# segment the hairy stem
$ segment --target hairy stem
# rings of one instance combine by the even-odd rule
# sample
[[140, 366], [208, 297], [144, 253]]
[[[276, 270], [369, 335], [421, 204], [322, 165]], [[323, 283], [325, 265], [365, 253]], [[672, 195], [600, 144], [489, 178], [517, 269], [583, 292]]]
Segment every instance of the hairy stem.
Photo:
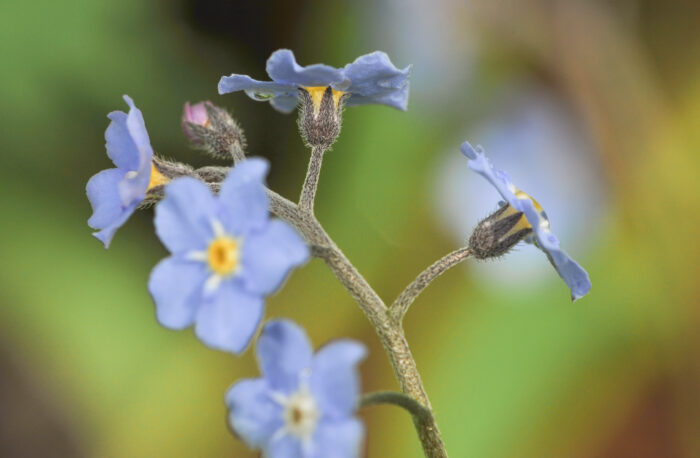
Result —
[[312, 148], [311, 156], [301, 194], [299, 202], [299, 208], [303, 211], [313, 214], [314, 202], [319, 180], [322, 162], [325, 150], [321, 147], [316, 146]]
[[362, 396], [359, 403], [359, 407], [366, 407], [383, 404], [392, 404], [403, 408], [416, 417], [421, 418], [428, 418], [431, 416], [431, 412], [413, 398], [404, 394], [391, 391], [379, 391], [377, 392], [368, 393]]
[[424, 289], [434, 280], [448, 270], [462, 261], [468, 258], [471, 254], [469, 248], [466, 247], [453, 251], [434, 263], [417, 276], [415, 280], [405, 288], [389, 308], [390, 315], [396, 322], [400, 323], [411, 305]]

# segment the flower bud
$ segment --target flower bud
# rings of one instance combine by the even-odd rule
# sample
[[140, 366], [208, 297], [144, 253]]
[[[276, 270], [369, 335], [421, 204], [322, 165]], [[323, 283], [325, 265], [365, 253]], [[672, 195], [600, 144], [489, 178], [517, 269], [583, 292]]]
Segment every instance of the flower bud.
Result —
[[468, 242], [469, 249], [475, 258], [484, 259], [502, 256], [508, 252], [512, 247], [532, 233], [532, 228], [524, 214], [506, 203], [496, 211], [477, 224]]
[[343, 103], [350, 94], [329, 87], [299, 87], [300, 106], [298, 124], [303, 140], [311, 147], [320, 147], [327, 150], [335, 142], [340, 132], [341, 127]]
[[233, 118], [225, 110], [214, 105], [209, 100], [192, 105], [186, 103], [183, 110], [182, 125], [184, 133], [194, 147], [202, 150], [215, 157], [222, 158], [232, 158], [237, 161], [244, 160], [245, 137], [243, 131]]

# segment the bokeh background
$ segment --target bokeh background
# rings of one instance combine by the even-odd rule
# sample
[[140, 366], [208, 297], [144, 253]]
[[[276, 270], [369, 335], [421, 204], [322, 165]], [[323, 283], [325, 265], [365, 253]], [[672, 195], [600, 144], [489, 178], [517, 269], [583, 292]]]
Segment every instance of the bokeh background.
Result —
[[[699, 273], [700, 173], [700, 5], [691, 1], [542, 1], [495, 2], [486, 0], [283, 1], [4, 1], [0, 5], [0, 88], [2, 136], [0, 186], [0, 457], [255, 457], [227, 430], [223, 394], [234, 380], [259, 375], [251, 350], [240, 358], [207, 349], [190, 332], [171, 332], [157, 325], [146, 285], [150, 269], [166, 254], [153, 232], [151, 210], [134, 215], [106, 252], [85, 223], [92, 211], [83, 191], [89, 176], [109, 166], [103, 136], [109, 110], [126, 109], [121, 94], [130, 94], [143, 112], [155, 151], [199, 167], [212, 161], [189, 148], [179, 126], [183, 102], [209, 99], [231, 110], [247, 131], [250, 153], [271, 160], [270, 187], [291, 198], [298, 196], [308, 156], [296, 131], [295, 120], [241, 94], [217, 96], [218, 77], [235, 71], [265, 80], [264, 61], [275, 48], [292, 48], [302, 64], [324, 62], [338, 67], [376, 48], [387, 52], [398, 67], [414, 64], [408, 113], [377, 105], [346, 109], [342, 135], [325, 162], [316, 206], [318, 216], [332, 236], [383, 297], [390, 300], [428, 264], [462, 244], [478, 219], [497, 207], [497, 194], [468, 169], [457, 148], [464, 139], [484, 145], [492, 159], [545, 206], [564, 247], [589, 270], [594, 287], [588, 296], [572, 305], [565, 287], [540, 252], [524, 245], [497, 263], [468, 262], [443, 276], [415, 302], [404, 326], [452, 457], [700, 457], [700, 277]], [[361, 371], [365, 391], [398, 388], [376, 336], [355, 304], [318, 260], [293, 273], [285, 288], [268, 300], [267, 317], [288, 316], [304, 325], [317, 346], [340, 335], [363, 340], [372, 350]], [[368, 457], [417, 457], [422, 453], [407, 414], [390, 406], [365, 409]]]

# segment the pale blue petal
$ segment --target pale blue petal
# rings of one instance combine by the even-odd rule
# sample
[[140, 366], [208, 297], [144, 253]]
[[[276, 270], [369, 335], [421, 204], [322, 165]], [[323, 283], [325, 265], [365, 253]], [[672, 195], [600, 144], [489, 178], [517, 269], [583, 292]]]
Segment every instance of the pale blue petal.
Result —
[[561, 277], [569, 288], [571, 292], [572, 302], [586, 295], [590, 290], [592, 286], [588, 273], [575, 261], [565, 252], [561, 249], [557, 237], [549, 230], [547, 226], [540, 224], [532, 224], [533, 221], [541, 221], [541, 215], [536, 209], [531, 201], [527, 199], [522, 199], [522, 210], [533, 227], [536, 236], [537, 246], [547, 254], [548, 258]]
[[206, 266], [200, 262], [187, 261], [174, 257], [168, 257], [161, 261], [152, 271], [149, 280], [148, 289], [154, 301], [156, 309], [156, 316], [160, 324], [167, 328], [179, 330], [190, 326], [193, 322], [197, 309], [202, 301], [202, 287], [208, 276]]
[[216, 208], [215, 199], [208, 187], [203, 183], [191, 177], [183, 177], [173, 180], [165, 189], [165, 196], [155, 209], [155, 221], [156, 232], [163, 244], [173, 253], [181, 253], [193, 250], [205, 250], [213, 237], [212, 223], [216, 215]]
[[361, 56], [352, 63], [345, 66], [343, 70], [344, 75], [350, 82], [349, 88], [342, 89], [353, 94], [347, 104], [352, 105], [375, 103], [388, 105], [405, 111], [407, 109], [411, 66], [401, 69], [396, 68], [392, 63], [386, 53], [379, 51]]
[[288, 95], [285, 94], [279, 95], [270, 100], [270, 104], [278, 111], [283, 113], [288, 114], [292, 112], [296, 109], [298, 102], [298, 93], [296, 90], [294, 94]]
[[91, 177], [87, 184], [86, 189], [87, 196], [93, 208], [93, 214], [87, 222], [90, 227], [101, 230], [92, 234], [98, 238], [107, 249], [117, 229], [122, 226], [135, 210], [140, 201], [128, 206], [124, 206], [119, 195], [118, 186], [125, 173], [117, 168], [104, 170]]
[[240, 381], [231, 387], [226, 394], [226, 404], [229, 410], [229, 422], [233, 430], [245, 443], [249, 447], [253, 449], [260, 449], [264, 447], [278, 430], [283, 427], [282, 410], [281, 406], [270, 398], [270, 389], [265, 379], [259, 378], [257, 379], [248, 379]]
[[264, 458], [308, 458], [303, 454], [301, 442], [298, 438], [287, 435], [268, 443], [264, 449]]
[[127, 128], [127, 114], [121, 111], [113, 111], [107, 116], [111, 121], [105, 132], [106, 148], [108, 157], [112, 160], [115, 165], [124, 172], [137, 170], [139, 166], [140, 160], [137, 148]]
[[232, 74], [229, 76], [222, 76], [219, 82], [218, 87], [219, 94], [224, 94], [243, 90], [246, 91], [257, 91], [263, 94], [291, 93], [296, 94], [298, 86], [293, 84], [283, 84], [267, 81], [259, 81], [254, 79], [247, 75]]
[[136, 151], [129, 154], [138, 156], [137, 168], [128, 170], [138, 172], [132, 176], [127, 175], [119, 186], [120, 195], [124, 204], [127, 205], [132, 203], [137, 200], [142, 200], [147, 190], [150, 179], [153, 152], [143, 118], [140, 110], [136, 107], [131, 99], [125, 95], [124, 99], [131, 108], [125, 120], [126, 129]]
[[340, 421], [335, 421], [329, 422], [323, 421], [318, 424], [316, 432], [313, 439], [313, 454], [304, 458], [356, 458], [360, 457], [364, 438], [364, 427], [361, 421], [355, 418], [350, 418]]
[[90, 178], [87, 184], [86, 189], [87, 196], [93, 209], [93, 214], [88, 221], [89, 226], [98, 229], [106, 227], [110, 225], [123, 215], [123, 206], [118, 191], [118, 184], [123, 177], [124, 172], [115, 168], [101, 171]]
[[264, 302], [262, 298], [242, 291], [233, 281], [223, 281], [209, 299], [199, 307], [195, 320], [196, 324], [195, 333], [208, 347], [237, 354], [243, 351], [249, 344], [263, 316]]
[[345, 79], [342, 70], [323, 64], [316, 64], [303, 67], [297, 64], [293, 52], [287, 49], [281, 49], [274, 52], [267, 61], [266, 68], [268, 74], [274, 82], [285, 84], [292, 84], [296, 86], [327, 86], [333, 83], [340, 83]]
[[260, 336], [257, 341], [256, 352], [261, 371], [273, 390], [290, 393], [296, 390], [303, 371], [311, 367], [313, 350], [306, 334], [298, 325], [288, 320], [277, 320], [266, 323]]
[[240, 277], [245, 286], [246, 290], [260, 294], [267, 295], [273, 292], [279, 288], [292, 268], [300, 265], [306, 262], [310, 255], [308, 247], [296, 231], [285, 222], [276, 219], [271, 221], [260, 231], [253, 232], [245, 238], [242, 247], [241, 261], [242, 267]]
[[264, 183], [270, 165], [266, 160], [259, 158], [250, 158], [239, 163], [231, 170], [221, 186], [218, 199], [223, 211], [219, 215], [226, 230], [235, 235], [241, 235], [264, 227], [269, 219], [268, 201]]
[[311, 390], [325, 418], [337, 419], [346, 417], [352, 413], [356, 408], [359, 391], [359, 377], [357, 364], [366, 357], [367, 351], [364, 345], [354, 341], [342, 339], [334, 341], [321, 348], [314, 357], [312, 365]]

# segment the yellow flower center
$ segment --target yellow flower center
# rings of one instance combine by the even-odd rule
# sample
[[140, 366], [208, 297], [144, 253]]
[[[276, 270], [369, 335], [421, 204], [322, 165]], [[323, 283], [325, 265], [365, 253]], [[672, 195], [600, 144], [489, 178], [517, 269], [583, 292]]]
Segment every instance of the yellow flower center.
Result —
[[[311, 95], [314, 108], [314, 113], [317, 114], [320, 110], [321, 103], [323, 99], [323, 96], [328, 86], [306, 87], [301, 86]], [[345, 92], [333, 89], [332, 90], [332, 94], [335, 108], [337, 109], [340, 99], [345, 93]]]
[[239, 243], [235, 240], [226, 236], [219, 236], [212, 241], [209, 246], [207, 251], [208, 257], [208, 263], [211, 270], [217, 274], [222, 275], [226, 275], [235, 271], [239, 264], [240, 250]]
[[147, 190], [149, 190], [157, 186], [164, 185], [170, 180], [161, 173], [160, 173], [152, 162], [150, 178]]

